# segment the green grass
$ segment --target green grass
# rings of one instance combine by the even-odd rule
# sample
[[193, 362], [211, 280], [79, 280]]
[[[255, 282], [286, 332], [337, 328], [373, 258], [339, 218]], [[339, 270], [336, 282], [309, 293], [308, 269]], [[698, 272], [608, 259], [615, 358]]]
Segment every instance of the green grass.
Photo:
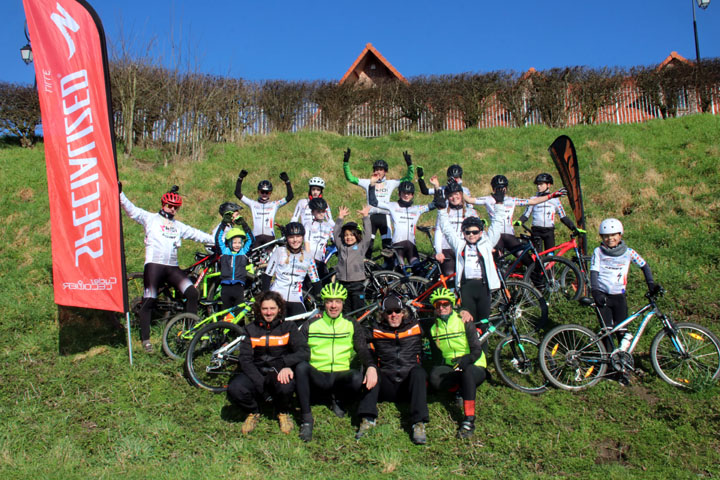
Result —
[[[0, 143], [0, 234], [1, 348], [3, 365], [0, 371], [0, 473], [5, 478], [157, 477], [162, 478], [315, 477], [326, 478], [489, 478], [496, 477], [687, 478], [720, 476], [720, 404], [717, 386], [684, 393], [664, 384], [652, 371], [647, 352], [656, 327], [646, 333], [635, 360], [648, 374], [627, 389], [608, 381], [578, 395], [554, 390], [538, 398], [522, 395], [494, 381], [479, 387], [478, 429], [472, 442], [460, 442], [453, 437], [458, 413], [444, 397], [431, 396], [427, 447], [414, 447], [409, 440], [406, 411], [383, 403], [377, 428], [360, 443], [353, 439], [356, 423], [335, 417], [323, 406], [315, 407], [316, 439], [306, 446], [293, 435], [282, 436], [273, 417], [264, 417], [258, 431], [247, 437], [240, 436], [242, 416], [224, 397], [191, 388], [182, 377], [180, 366], [159, 354], [143, 355], [134, 334], [135, 366], [128, 366], [124, 334], [77, 315], [59, 322], [52, 295], [47, 184], [42, 146], [25, 151], [6, 139]], [[660, 305], [680, 321], [695, 321], [720, 333], [720, 306], [717, 293], [720, 244], [717, 233], [720, 222], [720, 117], [698, 116], [636, 125], [577, 127], [561, 131], [542, 127], [445, 132], [433, 135], [402, 133], [378, 139], [348, 138], [322, 132], [247, 138], [238, 144], [206, 146], [204, 161], [166, 162], [161, 151], [137, 151], [135, 157], [118, 159], [125, 193], [139, 206], [149, 210], [159, 207], [159, 195], [174, 183], [180, 185], [186, 202], [178, 218], [207, 232], [218, 222], [217, 205], [232, 198], [237, 171], [249, 169], [245, 192], [252, 193], [259, 179], [270, 178], [276, 186], [275, 196], [285, 195], [278, 174], [287, 169], [299, 198], [305, 195], [308, 178], [318, 174], [327, 180], [326, 198], [335, 211], [343, 203], [354, 209], [362, 207], [362, 190], [347, 183], [342, 176], [342, 150], [352, 148], [351, 168], [358, 177], [368, 177], [371, 160], [382, 157], [391, 164], [390, 178], [404, 174], [403, 150], [410, 150], [416, 163], [443, 177], [448, 164], [459, 163], [465, 168], [465, 181], [475, 195], [488, 194], [490, 177], [501, 172], [509, 177], [513, 196], [531, 196], [536, 173], [555, 170], [546, 149], [556, 136], [565, 133], [575, 140], [590, 230], [594, 232], [604, 216], [616, 216], [624, 222], [627, 242], [649, 261], [657, 280], [669, 290]], [[123, 217], [129, 271], [141, 270], [144, 258], [142, 227]], [[553, 312], [553, 323], [577, 322], [595, 327], [595, 319], [577, 306]], [[630, 306], [642, 302], [643, 278], [636, 268], [630, 276]], [[182, 248], [181, 264], [188, 264], [198, 246], [187, 241]], [[280, 210], [278, 222], [288, 221], [295, 203]], [[558, 239], [567, 239], [567, 231], [559, 224]], [[434, 224], [434, 215], [429, 213], [420, 223]], [[160, 326], [153, 329], [153, 341], [159, 341]], [[589, 234], [590, 246], [597, 246], [597, 235]]]

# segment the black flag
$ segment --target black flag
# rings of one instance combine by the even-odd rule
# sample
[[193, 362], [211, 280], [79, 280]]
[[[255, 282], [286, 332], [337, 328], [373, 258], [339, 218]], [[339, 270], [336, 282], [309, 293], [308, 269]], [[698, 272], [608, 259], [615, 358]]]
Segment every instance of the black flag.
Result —
[[[564, 186], [568, 191], [568, 198], [575, 217], [576, 225], [582, 229], [586, 229], [586, 226], [578, 163], [576, 152], [573, 144], [571, 140], [568, 136], [562, 135], [555, 140], [551, 145], [548, 150], [560, 175]], [[587, 255], [587, 251], [586, 247], [587, 243], [586, 235], [582, 235], [579, 239], [579, 246], [583, 255]]]

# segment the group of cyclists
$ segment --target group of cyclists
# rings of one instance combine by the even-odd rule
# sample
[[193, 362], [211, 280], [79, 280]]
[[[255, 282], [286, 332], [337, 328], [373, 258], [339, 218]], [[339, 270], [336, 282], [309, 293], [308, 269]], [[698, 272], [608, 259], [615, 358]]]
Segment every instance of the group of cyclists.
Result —
[[[560, 201], [566, 190], [553, 190], [553, 176], [544, 172], [535, 177], [536, 195], [526, 200], [508, 195], [509, 181], [503, 174], [491, 178], [491, 195], [474, 197], [462, 182], [463, 170], [460, 165], [450, 165], [443, 185], [435, 174], [426, 183], [423, 167], [415, 168], [410, 153], [402, 153], [408, 169], [402, 180], [386, 179], [389, 167], [385, 160], [375, 160], [370, 178], [359, 179], [350, 172], [351, 149], [343, 154], [343, 171], [347, 181], [364, 189], [367, 203], [358, 213], [362, 222], [348, 221], [349, 208], [340, 206], [335, 221], [325, 196], [325, 179], [316, 176], [309, 180], [307, 196], [299, 200], [290, 222], [283, 227], [284, 243], [275, 243], [276, 211], [295, 198], [289, 176], [283, 171], [279, 176], [286, 186], [286, 196], [272, 201], [273, 185], [269, 179], [258, 182], [256, 200], [242, 192], [248, 172], [243, 169], [238, 176], [234, 195], [251, 211], [252, 227], [242, 218], [240, 205], [229, 201], [219, 206], [222, 220], [211, 236], [174, 219], [183, 201], [176, 186], [162, 196], [158, 214], [137, 208], [120, 189], [120, 202], [129, 217], [144, 226], [146, 249], [143, 302], [139, 312], [140, 338], [145, 351], [151, 352], [150, 319], [160, 285], [168, 282], [186, 297], [186, 311], [197, 313], [199, 293], [178, 265], [177, 251], [183, 238], [214, 245], [219, 254], [221, 301], [225, 308], [245, 302], [249, 276], [261, 269], [262, 293], [254, 298], [252, 322], [245, 326], [239, 370], [227, 387], [230, 400], [249, 412], [241, 431], [249, 435], [260, 419], [260, 405], [264, 400], [274, 405], [282, 433], [292, 432], [291, 400], [296, 393], [300, 408], [299, 438], [311, 441], [314, 424], [311, 403], [326, 400], [337, 417], [345, 416], [350, 403], [359, 399], [357, 414], [359, 418], [358, 439], [370, 432], [378, 417], [377, 402], [409, 400], [412, 442], [426, 444], [425, 425], [428, 421], [427, 386], [442, 392], [453, 392], [463, 417], [458, 426], [458, 437], [469, 438], [475, 429], [475, 391], [487, 376], [486, 346], [479, 342], [482, 320], [489, 318], [491, 292], [501, 287], [493, 255], [502, 250], [516, 252], [521, 246], [513, 229], [532, 218], [531, 232], [538, 249], [554, 247], [556, 218], [576, 234], [582, 233], [567, 216]], [[434, 322], [421, 324], [395, 294], [382, 299], [377, 315], [368, 322], [359, 323], [344, 315], [365, 306], [365, 259], [371, 256], [375, 235], [379, 233], [383, 248], [392, 248], [398, 261], [413, 267], [420, 260], [414, 233], [420, 217], [430, 210], [437, 210], [433, 252], [445, 276], [455, 273], [455, 289], [439, 288], [429, 297], [434, 310]], [[645, 261], [622, 241], [623, 227], [618, 219], [605, 219], [600, 226], [601, 245], [593, 252], [590, 289], [608, 327], [628, 316], [624, 293], [631, 262], [642, 268], [650, 291], [659, 290]], [[313, 296], [322, 300], [323, 312], [300, 324], [285, 319], [305, 312], [302, 289], [309, 284]], [[247, 258], [248, 249], [268, 244], [273, 248], [265, 265], [253, 265]], [[331, 281], [324, 255], [331, 241], [337, 249], [337, 264]], [[422, 337], [429, 338], [434, 364], [426, 370]], [[415, 170], [420, 191], [431, 201], [415, 203]], [[490, 226], [478, 213], [474, 205], [485, 206]], [[515, 207], [526, 207], [520, 217], [514, 221]], [[390, 200], [395, 189], [399, 192], [397, 201]]]

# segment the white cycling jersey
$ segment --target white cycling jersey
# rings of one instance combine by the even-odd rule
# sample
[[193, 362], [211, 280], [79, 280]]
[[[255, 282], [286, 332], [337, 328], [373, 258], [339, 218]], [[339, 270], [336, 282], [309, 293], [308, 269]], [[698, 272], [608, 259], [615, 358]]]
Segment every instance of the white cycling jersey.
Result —
[[241, 201], [249, 207], [253, 218], [253, 230], [252, 232], [254, 236], [265, 235], [275, 236], [274, 231], [274, 222], [276, 213], [279, 208], [287, 204], [286, 200], [283, 196], [280, 200], [270, 201], [263, 203], [249, 198], [243, 194]]
[[[449, 222], [453, 229], [459, 237], [461, 234], [461, 226], [464, 219], [468, 217], [478, 217], [477, 213], [471, 205], [464, 205], [463, 208], [458, 209], [450, 208], [445, 208]], [[442, 250], [447, 250], [452, 248], [448, 242], [440, 227], [440, 218], [438, 217], [436, 221], [436, 226], [433, 244], [436, 254], [442, 253]]]
[[[529, 219], [532, 214], [532, 226], [537, 227], [554, 228], [555, 222], [556, 214], [561, 218], [565, 217], [566, 214], [559, 198], [554, 198], [542, 203], [528, 206], [522, 216]], [[542, 196], [547, 194], [545, 194], [535, 196]]]
[[603, 252], [601, 247], [597, 247], [593, 253], [590, 270], [599, 272], [598, 285], [592, 285], [592, 289], [598, 289], [607, 294], [623, 294], [626, 292], [627, 278], [631, 262], [642, 268], [647, 262], [634, 250], [628, 247], [626, 251], [622, 255], [613, 257]]
[[[369, 213], [372, 214], [389, 214], [388, 210], [379, 205], [383, 203], [389, 203], [391, 198], [392, 192], [400, 185], [401, 181], [385, 179], [375, 185], [375, 194], [378, 201], [378, 207], [372, 206]], [[362, 187], [366, 192], [366, 198], [369, 205], [369, 195], [370, 179], [358, 179], [358, 185]]]
[[[508, 214], [503, 223], [501, 233], [503, 234], [516, 235], [512, 226], [513, 220], [512, 218], [515, 206], [526, 206], [529, 204], [529, 200], [506, 196], [503, 203]], [[475, 199], [475, 205], [484, 205], [492, 224], [495, 218], [495, 208], [496, 200], [491, 196], [486, 196]]]
[[316, 261], [324, 261], [326, 248], [328, 241], [332, 238], [335, 222], [331, 221], [331, 220], [319, 221], [313, 219], [309, 222], [304, 224], [305, 232], [304, 240], [309, 247], [309, 250]]
[[[291, 218], [291, 222], [298, 222], [304, 225], [309, 222], [313, 221], [312, 211], [308, 208], [309, 198], [301, 198], [298, 202]], [[326, 210], [327, 219], [332, 221], [332, 214], [329, 204]]]
[[398, 202], [383, 202], [378, 199], [378, 207], [388, 211], [392, 220], [393, 229], [392, 240], [393, 244], [404, 241], [408, 241], [415, 244], [415, 233], [417, 221], [422, 214], [430, 211], [430, 205], [414, 205], [407, 207], [400, 206]]
[[273, 278], [270, 288], [271, 291], [277, 292], [282, 296], [285, 301], [301, 303], [303, 301], [302, 292], [303, 281], [308, 274], [312, 283], [319, 281], [319, 277], [316, 266], [311, 254], [304, 250], [295, 254], [291, 253], [285, 246], [282, 247], [276, 247], [269, 258], [265, 273]]
[[177, 251], [181, 245], [183, 237], [202, 243], [215, 245], [214, 239], [211, 235], [177, 221], [166, 218], [158, 213], [151, 213], [136, 206], [126, 197], [124, 193], [120, 193], [120, 202], [128, 217], [144, 226], [146, 252], [145, 263], [154, 263], [171, 266], [178, 266]]
[[[462, 190], [464, 194], [470, 196], [470, 192], [468, 188], [464, 186], [462, 186]], [[428, 195], [434, 195], [435, 191], [435, 187], [430, 187], [432, 188], [428, 188]], [[440, 186], [443, 191], [443, 196], [447, 198], [446, 191], [447, 186]]]

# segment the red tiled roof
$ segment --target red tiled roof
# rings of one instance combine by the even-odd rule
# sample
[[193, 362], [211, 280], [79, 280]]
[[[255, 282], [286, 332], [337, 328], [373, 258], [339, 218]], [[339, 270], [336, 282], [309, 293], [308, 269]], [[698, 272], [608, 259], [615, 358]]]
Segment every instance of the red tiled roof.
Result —
[[364, 50], [360, 54], [342, 78], [339, 83], [342, 84], [346, 81], [355, 70], [359, 64], [367, 55], [371, 53], [399, 80], [405, 83], [409, 83], [390, 63], [371, 43], [367, 43]]

